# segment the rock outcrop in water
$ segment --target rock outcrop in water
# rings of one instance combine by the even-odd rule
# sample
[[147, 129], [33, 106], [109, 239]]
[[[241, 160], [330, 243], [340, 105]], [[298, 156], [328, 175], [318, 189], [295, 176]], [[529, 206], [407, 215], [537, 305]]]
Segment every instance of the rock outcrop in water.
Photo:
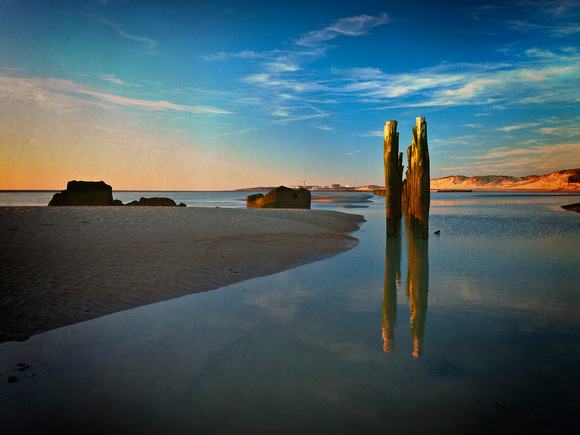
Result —
[[[54, 194], [48, 205], [51, 206], [124, 206], [121, 200], [113, 199], [112, 192], [112, 187], [102, 181], [97, 182], [87, 181], [69, 181], [66, 190], [59, 193]], [[128, 206], [173, 206], [186, 207], [186, 204], [182, 203], [176, 205], [175, 201], [169, 198], [159, 197], [146, 198], [142, 197], [137, 201], [133, 201], [125, 205]]]
[[[186, 207], [186, 204], [182, 203], [177, 205], [173, 199], [162, 197], [157, 197], [147, 198], [141, 197], [138, 201], [136, 200], [133, 201], [124, 205], [128, 206], [154, 206], [156, 207], [163, 206], [176, 207], [174, 206], [182, 207]], [[125, 204], [120, 203], [119, 205], [123, 205]]]
[[175, 201], [169, 198], [161, 197], [156, 197], [148, 198], [142, 197], [137, 201], [133, 201], [126, 205], [135, 206], [176, 206]]
[[112, 187], [102, 181], [97, 182], [87, 181], [75, 181], [67, 182], [67, 189], [55, 194], [48, 205], [51, 206], [113, 206]]
[[284, 186], [281, 186], [271, 190], [267, 195], [258, 194], [247, 196], [246, 201], [246, 206], [256, 208], [281, 208], [304, 209], [311, 209], [311, 194], [309, 190], [302, 188], [296, 189], [291, 189]]
[[573, 211], [579, 213], [580, 213], [580, 203], [573, 203], [575, 204], [570, 204], [561, 206], [561, 208], [562, 208], [569, 211]]

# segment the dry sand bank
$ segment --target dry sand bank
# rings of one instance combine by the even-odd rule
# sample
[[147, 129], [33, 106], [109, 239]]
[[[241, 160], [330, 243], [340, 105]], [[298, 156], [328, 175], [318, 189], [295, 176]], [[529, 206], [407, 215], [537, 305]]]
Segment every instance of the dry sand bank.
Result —
[[12, 339], [22, 339], [34, 334], [130, 308], [198, 292], [210, 290], [247, 279], [279, 272], [285, 269], [331, 256], [355, 246], [359, 240], [346, 234], [358, 229], [362, 216], [322, 210], [279, 210], [131, 207], [6, 207], [0, 209], [0, 342]]

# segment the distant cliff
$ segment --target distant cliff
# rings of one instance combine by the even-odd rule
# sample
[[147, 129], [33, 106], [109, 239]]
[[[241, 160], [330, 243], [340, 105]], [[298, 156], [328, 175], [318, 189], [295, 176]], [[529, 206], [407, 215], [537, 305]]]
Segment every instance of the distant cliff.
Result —
[[543, 175], [530, 175], [522, 177], [491, 175], [467, 177], [459, 175], [440, 178], [430, 180], [430, 186], [432, 190], [447, 189], [473, 189], [486, 190], [490, 189], [507, 190], [563, 190], [580, 191], [580, 168], [563, 170]]

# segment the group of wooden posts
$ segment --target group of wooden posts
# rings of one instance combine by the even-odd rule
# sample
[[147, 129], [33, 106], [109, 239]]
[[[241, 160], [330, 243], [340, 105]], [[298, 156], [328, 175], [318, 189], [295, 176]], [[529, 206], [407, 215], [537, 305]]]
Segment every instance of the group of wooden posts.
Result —
[[412, 127], [413, 134], [412, 145], [407, 148], [408, 167], [403, 181], [403, 153], [399, 151], [399, 134], [397, 130], [397, 121], [387, 121], [384, 130], [384, 153], [387, 235], [394, 236], [399, 229], [403, 210], [407, 211], [410, 221], [410, 227], [419, 237], [428, 238], [428, 223], [430, 199], [430, 172], [426, 122], [424, 117], [416, 117], [417, 126]]

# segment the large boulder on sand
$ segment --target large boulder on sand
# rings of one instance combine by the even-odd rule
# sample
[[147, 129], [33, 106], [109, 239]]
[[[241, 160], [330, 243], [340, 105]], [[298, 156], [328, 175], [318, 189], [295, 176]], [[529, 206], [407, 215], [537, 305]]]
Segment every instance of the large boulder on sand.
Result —
[[246, 198], [246, 207], [263, 208], [278, 208], [311, 209], [311, 194], [309, 190], [302, 188], [296, 189], [291, 189], [284, 186], [280, 186], [270, 191], [267, 195], [259, 194], [251, 195]]
[[[174, 200], [169, 198], [161, 197], [156, 197], [148, 198], [140, 197], [139, 201], [135, 200], [130, 202], [125, 205], [130, 206], [177, 206]], [[185, 207], [186, 205], [182, 203], [178, 206]]]
[[139, 201], [140, 205], [143, 206], [176, 206], [176, 205], [175, 201], [169, 198], [161, 197], [157, 197], [147, 198], [141, 197]]
[[112, 187], [102, 181], [97, 182], [83, 181], [69, 181], [67, 184], [67, 189], [55, 194], [48, 205], [51, 206], [109, 206], [113, 205]]

